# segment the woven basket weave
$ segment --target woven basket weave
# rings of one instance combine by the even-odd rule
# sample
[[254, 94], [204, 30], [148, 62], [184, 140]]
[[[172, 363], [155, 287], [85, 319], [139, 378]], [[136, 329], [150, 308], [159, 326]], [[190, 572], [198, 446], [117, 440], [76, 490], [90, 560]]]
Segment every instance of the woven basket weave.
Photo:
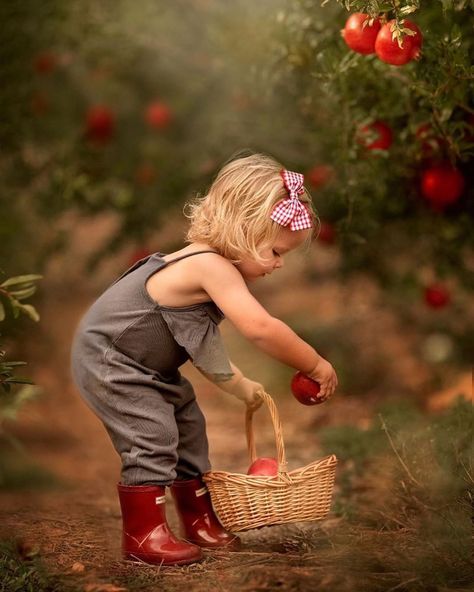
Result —
[[[335, 455], [331, 455], [288, 473], [280, 419], [273, 399], [265, 392], [259, 393], [270, 412], [276, 441], [278, 472], [277, 476], [253, 476], [222, 471], [211, 471], [202, 476], [209, 490], [214, 508], [223, 526], [231, 531], [242, 531], [264, 526], [294, 522], [320, 520], [329, 513], [334, 483], [335, 469], [337, 462]], [[252, 421], [253, 411], [246, 411], [246, 427], [247, 441], [251, 462], [257, 459]]]

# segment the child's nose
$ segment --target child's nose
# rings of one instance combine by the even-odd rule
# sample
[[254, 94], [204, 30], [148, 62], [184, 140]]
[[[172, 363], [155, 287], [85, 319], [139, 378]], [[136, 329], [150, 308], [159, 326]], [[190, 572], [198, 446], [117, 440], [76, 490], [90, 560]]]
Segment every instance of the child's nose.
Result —
[[279, 257], [276, 262], [274, 267], [276, 268], [280, 268], [283, 267], [284, 263], [283, 259], [280, 257]]

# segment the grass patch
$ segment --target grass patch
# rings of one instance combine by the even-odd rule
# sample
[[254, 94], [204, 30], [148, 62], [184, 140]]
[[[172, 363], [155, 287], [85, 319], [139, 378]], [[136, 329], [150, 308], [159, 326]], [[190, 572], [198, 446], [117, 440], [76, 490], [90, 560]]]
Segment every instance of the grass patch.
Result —
[[76, 586], [65, 580], [65, 578], [48, 573], [37, 554], [35, 549], [23, 547], [17, 543], [13, 542], [0, 542], [0, 592], [76, 592], [83, 589]]
[[337, 454], [342, 461], [339, 478], [340, 489], [334, 509], [343, 519], [332, 540], [337, 551], [339, 567], [367, 581], [366, 590], [386, 590], [398, 585], [397, 589], [414, 591], [471, 589], [474, 582], [474, 565], [472, 557], [472, 507], [473, 469], [472, 406], [460, 398], [456, 405], [444, 415], [429, 419], [409, 404], [382, 407], [368, 430], [359, 430], [351, 426], [325, 429], [321, 434], [326, 450]]

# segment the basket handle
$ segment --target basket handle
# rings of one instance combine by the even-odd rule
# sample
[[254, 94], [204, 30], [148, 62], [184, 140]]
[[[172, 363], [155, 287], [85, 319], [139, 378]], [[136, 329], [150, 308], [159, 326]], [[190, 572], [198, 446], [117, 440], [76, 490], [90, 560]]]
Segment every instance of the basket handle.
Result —
[[[269, 410], [273, 426], [276, 444], [279, 473], [287, 474], [287, 464], [282, 433], [282, 428], [278, 412], [275, 404], [271, 396], [262, 390], [257, 392], [257, 395], [262, 398]], [[245, 419], [247, 443], [251, 464], [257, 459], [253, 426], [253, 417], [255, 410], [247, 409]]]

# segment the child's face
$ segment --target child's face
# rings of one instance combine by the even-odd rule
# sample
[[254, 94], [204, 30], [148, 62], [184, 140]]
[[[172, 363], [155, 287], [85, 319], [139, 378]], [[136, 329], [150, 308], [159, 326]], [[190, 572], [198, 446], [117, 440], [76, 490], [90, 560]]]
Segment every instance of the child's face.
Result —
[[297, 248], [303, 244], [309, 237], [312, 231], [311, 229], [292, 231], [286, 227], [282, 227], [273, 243], [269, 245], [263, 245], [259, 253], [264, 261], [262, 262], [244, 258], [236, 267], [248, 283], [270, 274], [284, 265], [284, 255]]

